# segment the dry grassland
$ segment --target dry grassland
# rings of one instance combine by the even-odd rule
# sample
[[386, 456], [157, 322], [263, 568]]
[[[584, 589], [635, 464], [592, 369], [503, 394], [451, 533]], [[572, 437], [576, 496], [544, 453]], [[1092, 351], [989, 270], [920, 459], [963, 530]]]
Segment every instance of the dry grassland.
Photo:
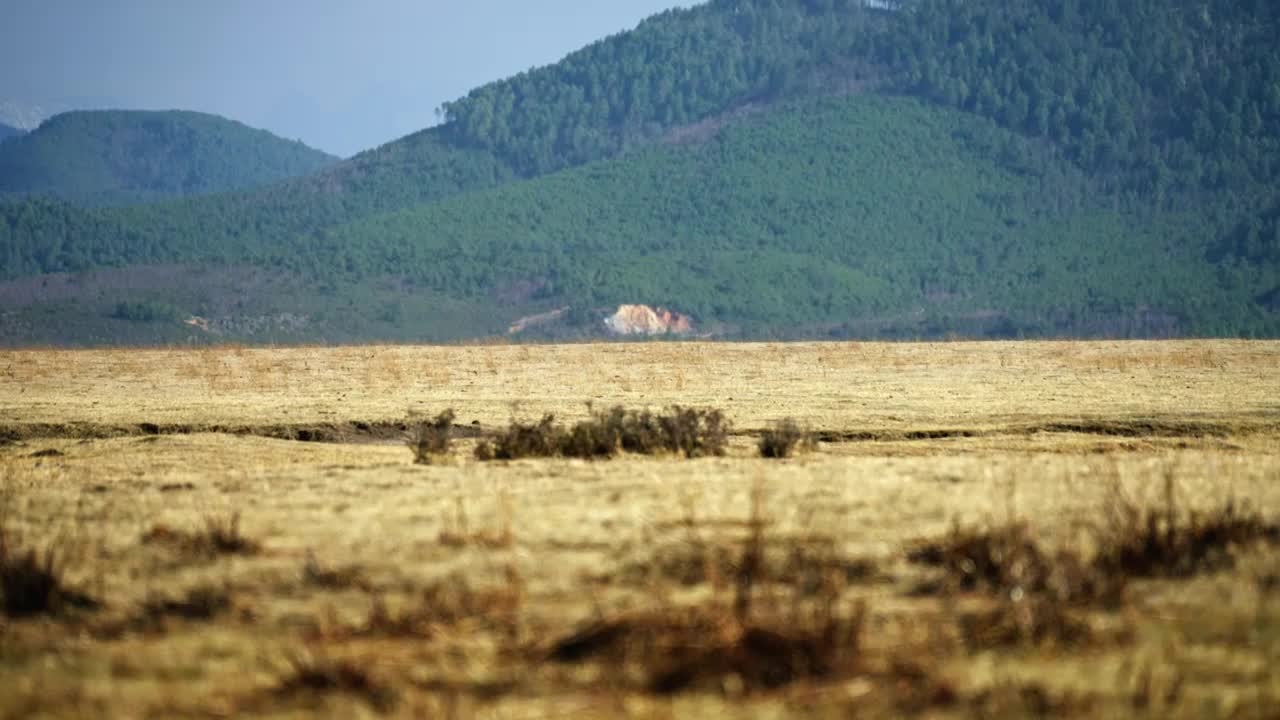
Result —
[[[679, 344], [0, 352], [0, 717], [336, 716], [541, 718], [864, 717], [1276, 717], [1280, 691], [1280, 343], [1217, 341], [892, 344]], [[705, 458], [627, 455], [611, 460], [546, 459], [482, 462], [471, 457], [479, 438], [549, 412], [570, 423], [588, 416], [588, 405], [659, 409], [673, 405], [721, 408], [734, 425], [726, 455]], [[419, 466], [401, 439], [412, 421], [451, 408], [458, 414], [451, 450]], [[784, 461], [756, 457], [759, 431], [788, 416], [814, 432], [817, 448]]]

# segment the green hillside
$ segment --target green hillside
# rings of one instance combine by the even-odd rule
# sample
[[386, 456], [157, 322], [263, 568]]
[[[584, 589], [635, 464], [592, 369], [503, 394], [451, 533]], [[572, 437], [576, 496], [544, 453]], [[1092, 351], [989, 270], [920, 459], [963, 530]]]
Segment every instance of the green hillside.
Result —
[[291, 177], [310, 174], [336, 161], [336, 157], [217, 116], [189, 112], [81, 111], [60, 114], [44, 122], [39, 128], [0, 147], [0, 195], [49, 195], [82, 205], [114, 205], [133, 204], [178, 196], [201, 194], [261, 186]]
[[[1277, 283], [1277, 258], [1259, 238], [1274, 236], [1276, 214], [1224, 249], [1209, 206], [1161, 212], [1098, 189], [1098, 182], [1033, 142], [976, 117], [934, 107], [913, 99], [865, 95], [792, 103], [765, 118], [729, 129], [707, 143], [689, 147], [661, 147], [496, 190], [468, 195], [324, 232], [308, 241], [317, 265], [297, 267], [321, 275], [333, 260], [356, 275], [379, 275], [403, 266], [420, 285], [453, 297], [482, 297], [496, 288], [533, 281], [557, 303], [589, 308], [635, 302], [669, 305], [746, 334], [941, 334], [952, 330], [996, 334], [1276, 334], [1280, 319], [1258, 300]], [[1220, 271], [1225, 253], [1246, 258], [1227, 278]]]
[[[491, 334], [521, 315], [570, 305], [567, 324], [544, 332], [573, 335], [598, 331], [596, 311], [622, 301], [662, 304], [693, 315], [699, 326], [726, 336], [1157, 335], [1280, 335], [1280, 61], [1271, 39], [1280, 35], [1280, 6], [1258, 0], [916, 0], [868, 5], [860, 0], [714, 0], [691, 9], [669, 11], [548, 66], [482, 87], [444, 107], [445, 123], [309, 175], [258, 189], [118, 209], [81, 209], [43, 199], [0, 204], [0, 277], [18, 284], [45, 273], [166, 266], [231, 273], [254, 270], [287, 279], [288, 289], [259, 288], [257, 312], [307, 314], [310, 337], [433, 339]], [[112, 323], [167, 339], [173, 328], [152, 316], [228, 311], [214, 287], [182, 294], [160, 285], [133, 294], [174, 308], [174, 313], [115, 313], [119, 293], [102, 292], [56, 308], [35, 298], [29, 306], [64, 318], [77, 311], [99, 341], [113, 337]], [[452, 311], [424, 313], [424, 302]]]

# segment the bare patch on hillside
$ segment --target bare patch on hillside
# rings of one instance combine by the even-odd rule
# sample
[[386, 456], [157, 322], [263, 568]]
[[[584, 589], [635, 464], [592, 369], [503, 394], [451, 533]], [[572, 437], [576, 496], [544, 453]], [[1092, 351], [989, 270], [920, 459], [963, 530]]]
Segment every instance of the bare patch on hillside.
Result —
[[621, 305], [614, 314], [605, 319], [604, 324], [609, 333], [623, 336], [646, 335], [651, 336], [668, 334], [679, 335], [686, 335], [694, 332], [691, 317], [662, 307], [654, 308], [647, 305]]
[[517, 334], [531, 328], [546, 325], [554, 322], [565, 316], [571, 308], [567, 306], [555, 310], [523, 317], [511, 324], [508, 330], [509, 335]]

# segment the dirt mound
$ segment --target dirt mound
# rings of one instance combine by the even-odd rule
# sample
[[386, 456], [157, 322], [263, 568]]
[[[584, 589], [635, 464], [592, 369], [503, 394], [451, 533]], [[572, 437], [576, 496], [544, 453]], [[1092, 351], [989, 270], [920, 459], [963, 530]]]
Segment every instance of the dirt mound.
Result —
[[690, 317], [660, 307], [655, 309], [645, 305], [621, 305], [614, 314], [605, 319], [605, 326], [612, 334], [625, 335], [689, 334], [694, 330]]

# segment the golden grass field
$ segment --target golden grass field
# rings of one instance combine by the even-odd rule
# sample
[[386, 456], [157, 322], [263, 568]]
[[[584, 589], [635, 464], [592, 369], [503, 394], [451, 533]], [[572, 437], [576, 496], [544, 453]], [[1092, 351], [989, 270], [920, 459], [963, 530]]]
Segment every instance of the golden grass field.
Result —
[[[1176, 342], [844, 343], [756, 344], [671, 343], [529, 346], [0, 351], [0, 576], [28, 552], [54, 560], [64, 591], [40, 612], [0, 614], [0, 717], [121, 717], [336, 716], [540, 718], [1035, 717], [1280, 717], [1280, 342], [1182, 341]], [[588, 405], [659, 409], [675, 404], [721, 408], [735, 427], [724, 457], [625, 456], [611, 460], [540, 459], [482, 463], [471, 456], [477, 437], [550, 412], [570, 422], [586, 417]], [[1124, 507], [1148, 514], [1158, 539], [1214, 518], [1236, 518], [1242, 539], [1191, 533], [1144, 571], [1099, 564], [1116, 538], [1145, 529], [1117, 514]], [[459, 436], [448, 456], [422, 466], [399, 438], [407, 419], [455, 409]], [[969, 555], [941, 568], [920, 562], [920, 550], [993, 530], [998, 579], [974, 583]], [[821, 439], [815, 450], [781, 461], [756, 457], [757, 433], [791, 416]], [[1116, 583], [1117, 593], [1080, 594], [1094, 582]]]

